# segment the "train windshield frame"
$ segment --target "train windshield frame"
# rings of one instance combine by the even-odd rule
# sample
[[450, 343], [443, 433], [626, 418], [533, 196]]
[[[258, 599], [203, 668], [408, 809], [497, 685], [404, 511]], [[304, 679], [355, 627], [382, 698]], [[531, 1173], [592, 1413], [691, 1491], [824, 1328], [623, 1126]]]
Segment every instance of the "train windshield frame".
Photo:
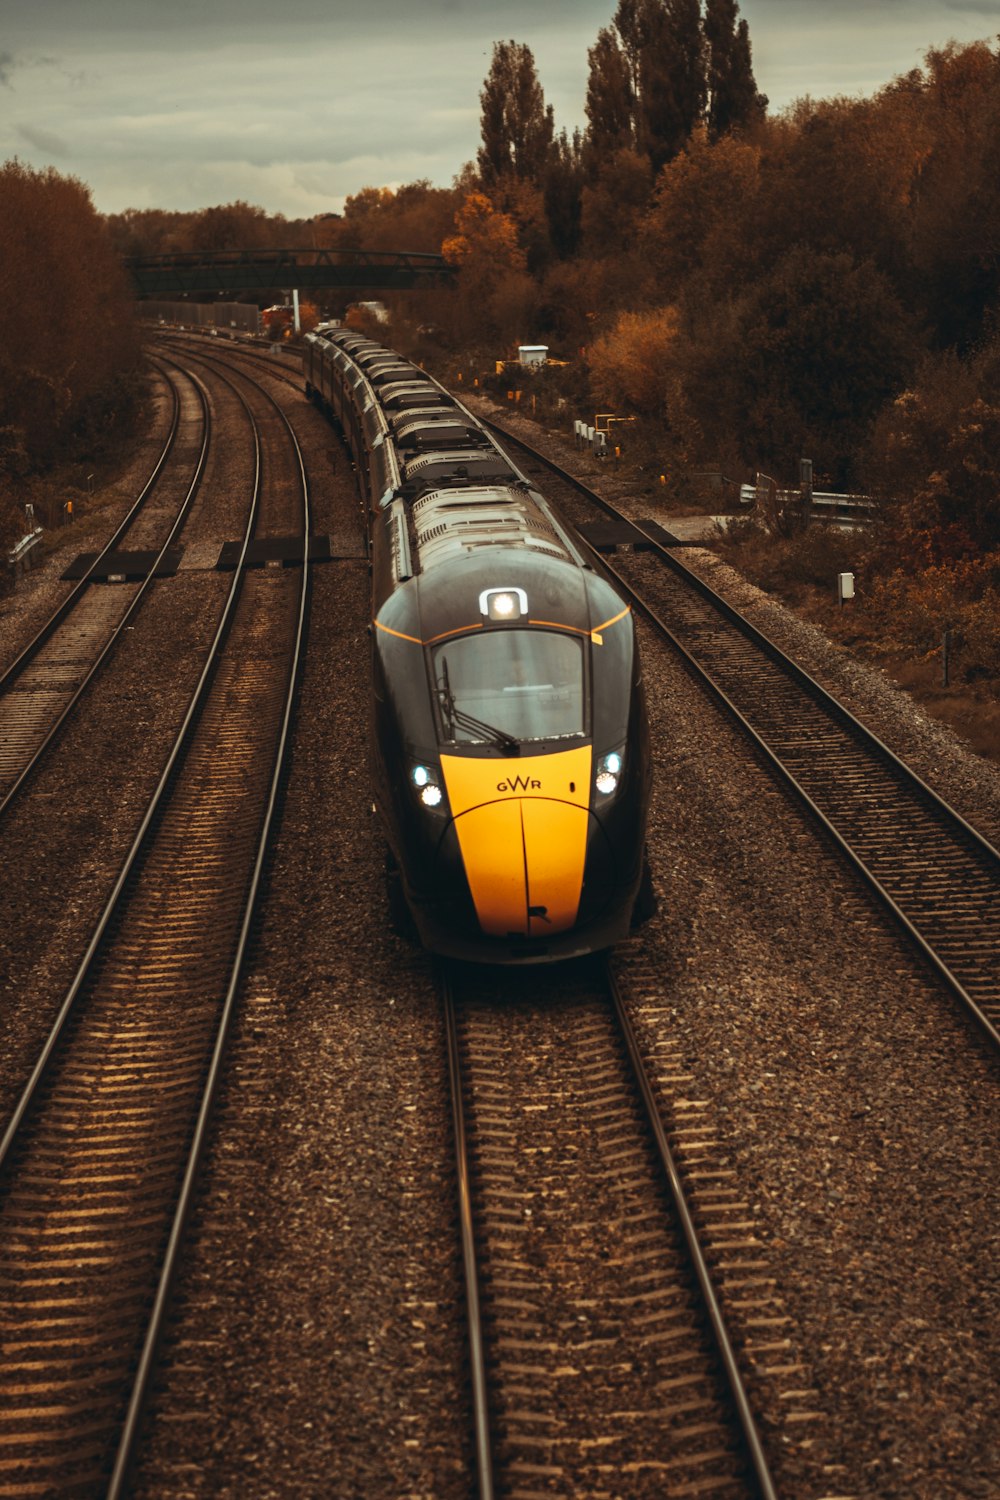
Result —
[[440, 742], [467, 750], [491, 744], [505, 750], [514, 744], [587, 739], [588, 733], [587, 655], [583, 637], [565, 632], [524, 628], [512, 628], [457, 635], [430, 648], [429, 656]]

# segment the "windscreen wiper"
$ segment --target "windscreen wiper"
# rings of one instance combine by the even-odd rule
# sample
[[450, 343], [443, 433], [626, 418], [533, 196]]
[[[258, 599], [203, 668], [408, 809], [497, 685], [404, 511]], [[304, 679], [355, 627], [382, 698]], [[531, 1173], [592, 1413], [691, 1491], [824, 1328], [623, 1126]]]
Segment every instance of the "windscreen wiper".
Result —
[[520, 742], [501, 729], [466, 713], [451, 703], [451, 716], [455, 725], [470, 732], [482, 734], [488, 741], [495, 744], [510, 754], [517, 756], [520, 752]]
[[455, 729], [463, 729], [474, 734], [478, 734], [510, 755], [520, 755], [520, 742], [503, 730], [473, 716], [458, 708], [450, 688], [447, 660], [442, 658], [442, 674], [437, 692], [444, 720], [446, 734], [455, 739]]

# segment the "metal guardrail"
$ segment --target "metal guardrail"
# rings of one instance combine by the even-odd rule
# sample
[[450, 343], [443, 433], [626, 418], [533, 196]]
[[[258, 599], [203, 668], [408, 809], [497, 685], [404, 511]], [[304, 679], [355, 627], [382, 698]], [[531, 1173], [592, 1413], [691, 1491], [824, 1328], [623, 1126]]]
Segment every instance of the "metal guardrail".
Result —
[[[831, 520], [848, 520], [853, 524], [866, 524], [874, 520], [876, 512], [876, 503], [871, 497], [857, 494], [813, 491], [807, 502], [808, 507], [820, 514], [821, 518]], [[761, 484], [759, 480], [757, 484], [741, 484], [739, 496], [740, 505], [752, 509], [761, 498]], [[779, 504], [802, 504], [806, 498], [799, 489], [785, 490], [774, 488], [773, 499]], [[760, 476], [765, 484], [769, 484], [765, 476]]]
[[24, 566], [34, 548], [41, 540], [43, 533], [43, 528], [39, 526], [23, 536], [15, 546], [8, 550], [7, 557], [8, 567], [15, 571]]

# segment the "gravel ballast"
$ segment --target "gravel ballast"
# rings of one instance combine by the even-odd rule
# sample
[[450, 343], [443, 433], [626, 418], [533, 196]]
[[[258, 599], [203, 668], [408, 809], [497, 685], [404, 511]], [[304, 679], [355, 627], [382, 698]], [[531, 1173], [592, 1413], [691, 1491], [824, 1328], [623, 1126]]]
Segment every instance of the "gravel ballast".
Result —
[[[149, 1496], [333, 1494], [446, 1497], [470, 1494], [472, 1462], [444, 1048], [430, 959], [391, 933], [367, 772], [368, 593], [351, 472], [322, 419], [287, 391], [313, 477], [317, 526], [357, 559], [315, 568], [306, 666], [285, 806], [137, 1472], [134, 1493]], [[937, 1500], [1000, 1494], [1000, 1303], [997, 1123], [1000, 1062], [912, 954], [858, 882], [665, 649], [643, 634], [656, 772], [649, 845], [661, 910], [614, 958], [626, 982], [640, 952], [659, 973], [660, 1015], [643, 1020], [643, 1046], [668, 1033], [726, 1142], [790, 1320], [790, 1336], [825, 1419], [824, 1440], [778, 1457], [782, 1499]], [[889, 684], [703, 551], [684, 557], [837, 695], [989, 838], [1000, 830], [1000, 776]], [[36, 1000], [65, 960], [66, 928], [48, 913], [36, 943]], [[19, 635], [19, 611], [41, 584], [4, 602], [8, 642]], [[95, 842], [114, 824], [110, 797], [92, 802]]]

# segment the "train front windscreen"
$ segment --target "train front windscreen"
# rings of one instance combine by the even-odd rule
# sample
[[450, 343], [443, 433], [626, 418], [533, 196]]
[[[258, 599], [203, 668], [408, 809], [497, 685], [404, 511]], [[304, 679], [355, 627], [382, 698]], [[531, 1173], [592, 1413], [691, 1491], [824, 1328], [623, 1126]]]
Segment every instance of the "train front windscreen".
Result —
[[444, 642], [432, 651], [432, 665], [442, 738], [445, 743], [462, 744], [545, 741], [584, 737], [586, 729], [583, 640], [571, 635], [536, 629], [486, 631]]

